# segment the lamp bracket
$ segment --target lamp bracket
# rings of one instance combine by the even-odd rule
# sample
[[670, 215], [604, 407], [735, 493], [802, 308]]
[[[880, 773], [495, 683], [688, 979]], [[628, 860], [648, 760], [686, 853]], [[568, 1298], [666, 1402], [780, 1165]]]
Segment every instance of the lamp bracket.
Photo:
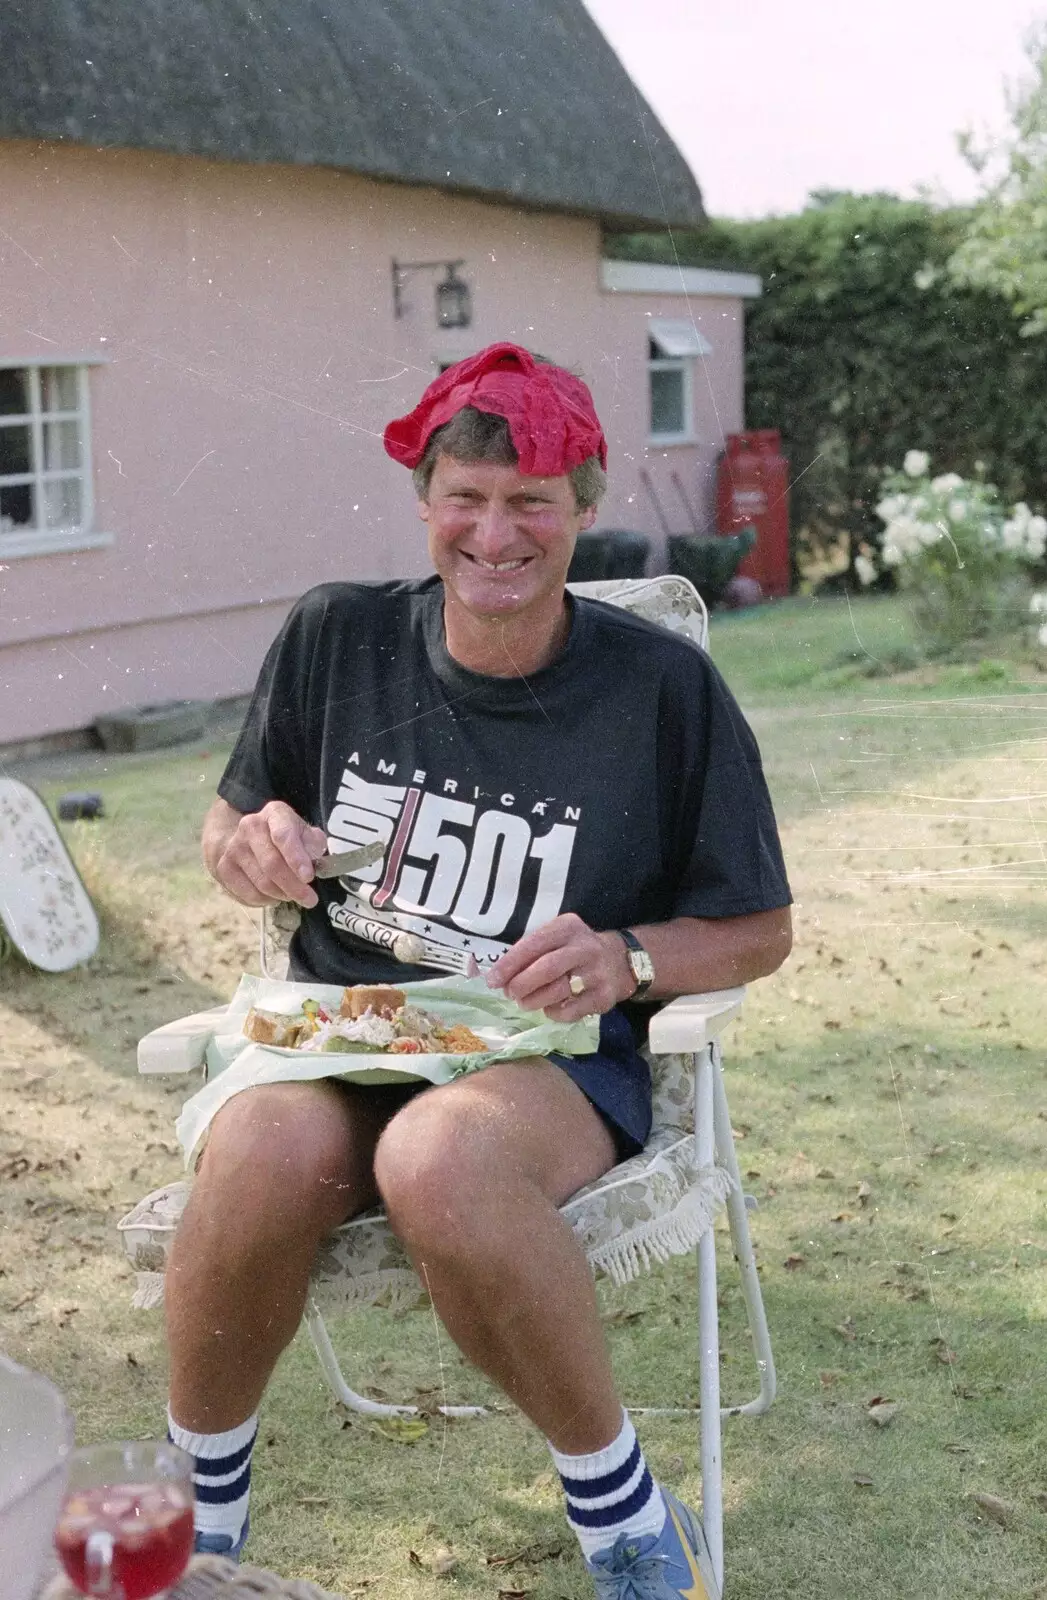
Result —
[[404, 290], [410, 276], [415, 272], [443, 270], [447, 272], [449, 278], [453, 278], [458, 268], [465, 265], [464, 258], [413, 262], [403, 262], [393, 258], [391, 263], [394, 316], [397, 320], [401, 319], [409, 308], [404, 298]]

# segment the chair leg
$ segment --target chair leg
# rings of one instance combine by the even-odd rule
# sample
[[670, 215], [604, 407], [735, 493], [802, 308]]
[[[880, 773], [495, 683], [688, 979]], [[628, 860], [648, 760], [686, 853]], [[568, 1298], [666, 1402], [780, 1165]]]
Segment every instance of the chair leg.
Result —
[[[351, 1389], [343, 1375], [323, 1318], [314, 1301], [310, 1299], [307, 1305], [305, 1319], [326, 1381], [337, 1399], [349, 1409], [363, 1415], [374, 1417], [415, 1417], [420, 1414], [418, 1406], [385, 1404], [371, 1400]], [[443, 1416], [458, 1418], [487, 1416], [490, 1412], [483, 1406], [441, 1406], [437, 1409]]]
[[[697, 1244], [700, 1432], [700, 1458], [702, 1493], [702, 1524], [718, 1589], [722, 1593], [724, 1566], [723, 1535], [722, 1446], [716, 1256], [714, 1230], [710, 1226]], [[708, 1048], [695, 1056], [695, 1093], [696, 1153], [700, 1167], [712, 1166], [714, 1158], [714, 1088], [715, 1068], [712, 1051]]]
[[[722, 1448], [720, 1386], [716, 1256], [714, 1229], [708, 1228], [697, 1244], [699, 1377], [699, 1440], [703, 1530], [718, 1589], [722, 1593], [724, 1568], [723, 1525]], [[716, 1064], [710, 1047], [695, 1055], [695, 1124], [696, 1158], [702, 1168], [713, 1165], [715, 1149], [714, 1123]], [[656, 1408], [629, 1408], [632, 1415], [695, 1416], [694, 1408], [678, 1407]]]
[[718, 1047], [713, 1047], [713, 1065], [714, 1126], [717, 1158], [735, 1180], [726, 1204], [733, 1250], [739, 1268], [748, 1323], [752, 1339], [760, 1384], [759, 1396], [752, 1401], [723, 1409], [724, 1416], [764, 1414], [770, 1407], [776, 1394], [776, 1375], [762, 1293], [753, 1250], [738, 1160], [733, 1137]]

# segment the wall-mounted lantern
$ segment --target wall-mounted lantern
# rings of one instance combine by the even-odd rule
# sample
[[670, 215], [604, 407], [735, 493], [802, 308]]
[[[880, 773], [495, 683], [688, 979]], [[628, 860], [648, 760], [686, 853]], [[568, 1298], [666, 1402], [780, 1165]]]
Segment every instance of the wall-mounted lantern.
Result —
[[394, 315], [399, 320], [408, 308], [405, 302], [403, 292], [410, 274], [419, 271], [443, 271], [445, 275], [435, 286], [436, 325], [441, 328], [466, 328], [471, 323], [471, 292], [468, 284], [457, 272], [464, 264], [463, 260], [416, 262], [402, 262], [392, 259], [392, 280]]

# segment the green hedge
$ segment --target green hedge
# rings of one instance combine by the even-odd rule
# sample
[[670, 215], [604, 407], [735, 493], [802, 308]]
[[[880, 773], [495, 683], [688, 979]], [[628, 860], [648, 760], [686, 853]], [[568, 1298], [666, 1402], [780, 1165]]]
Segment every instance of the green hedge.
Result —
[[1007, 302], [984, 291], [955, 288], [943, 268], [965, 233], [971, 214], [878, 195], [825, 194], [799, 214], [751, 222], [716, 222], [690, 233], [610, 236], [606, 253], [619, 258], [732, 268], [760, 274], [765, 292], [747, 305], [746, 425], [781, 428], [794, 486], [791, 512], [799, 564], [846, 531], [853, 551], [862, 538], [876, 544], [882, 528], [874, 512], [882, 469], [898, 465], [911, 447], [929, 452], [933, 471], [973, 476], [978, 460], [1009, 503], [1023, 498], [1039, 510], [1047, 495], [1047, 341], [1025, 340]]

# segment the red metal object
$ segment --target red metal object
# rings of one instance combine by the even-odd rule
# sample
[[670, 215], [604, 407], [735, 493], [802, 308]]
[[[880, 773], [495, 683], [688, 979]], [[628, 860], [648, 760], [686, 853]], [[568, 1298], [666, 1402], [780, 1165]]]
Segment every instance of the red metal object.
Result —
[[789, 594], [791, 585], [789, 525], [789, 466], [782, 454], [779, 430], [766, 429], [728, 435], [717, 473], [716, 514], [717, 531], [722, 534], [735, 533], [752, 524], [757, 530], [757, 543], [738, 569], [738, 575], [757, 579], [765, 595], [779, 597]]

